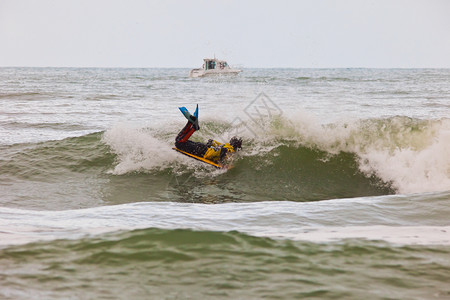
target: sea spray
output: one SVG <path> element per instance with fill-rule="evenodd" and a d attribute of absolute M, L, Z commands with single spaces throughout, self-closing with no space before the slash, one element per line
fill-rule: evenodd
<path fill-rule="evenodd" d="M 112 152 L 118 156 L 118 161 L 111 173 L 118 175 L 133 172 L 149 170 L 167 167 L 169 163 L 174 161 L 178 155 L 171 149 L 169 144 L 162 141 L 155 137 L 148 131 L 142 128 L 133 127 L 126 124 L 118 124 L 103 134 L 103 141 L 111 147 Z"/>

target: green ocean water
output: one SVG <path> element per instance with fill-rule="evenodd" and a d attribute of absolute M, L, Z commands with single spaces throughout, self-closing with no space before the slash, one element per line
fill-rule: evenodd
<path fill-rule="evenodd" d="M 313 243 L 255 237 L 235 232 L 217 232 L 182 230 L 165 230 L 150 228 L 146 229 L 105 235 L 101 237 L 35 243 L 2 249 L 0 253 L 0 262 L 3 267 L 0 278 L 2 299 L 130 299 L 296 299 L 448 299 L 450 295 L 448 280 L 450 272 L 449 246 L 394 246 L 381 241 L 344 240 L 337 243 Z"/>
<path fill-rule="evenodd" d="M 189 79 L 185 69 L 0 68 L 0 299 L 450 299 L 450 222 L 450 125 L 449 112 L 450 94 L 449 69 L 249 69 L 235 77 Z M 236 134 L 244 139 L 243 149 L 234 157 L 230 171 L 217 170 L 172 151 L 174 138 L 186 121 L 178 110 L 179 105 L 193 108 L 199 103 L 201 130 L 192 135 L 194 141 L 224 140 Z"/>
<path fill-rule="evenodd" d="M 14 180 L 9 185 L 9 190 L 4 190 L 3 201 L 10 199 L 12 204 L 17 198 L 11 192 L 20 193 L 24 184 L 29 185 L 28 196 L 23 197 L 20 202 L 14 202 L 16 207 L 43 207 L 55 209 L 69 208 L 71 204 L 61 203 L 60 193 L 70 181 L 75 189 L 83 190 L 81 196 L 74 191 L 68 196 L 73 198 L 99 195 L 102 201 L 112 204 L 126 203 L 130 201 L 172 201 L 192 203 L 214 203 L 268 201 L 272 200 L 313 201 L 338 198 L 393 194 L 394 190 L 390 183 L 385 182 L 373 175 L 368 175 L 358 170 L 358 159 L 354 154 L 345 152 L 333 155 L 319 149 L 300 146 L 288 140 L 279 140 L 272 142 L 276 146 L 269 152 L 254 156 L 239 157 L 233 162 L 234 168 L 224 173 L 184 158 L 185 165 L 174 161 L 150 170 L 141 169 L 140 165 L 130 172 L 119 176 L 115 174 L 113 168 L 121 158 L 112 151 L 102 140 L 103 133 L 95 133 L 89 135 L 61 140 L 44 142 L 34 145 L 22 144 L 3 147 L 3 167 L 0 175 L 4 182 Z M 89 207 L 93 204 L 84 199 L 77 207 Z M 125 186 L 127 195 L 120 194 Z"/>

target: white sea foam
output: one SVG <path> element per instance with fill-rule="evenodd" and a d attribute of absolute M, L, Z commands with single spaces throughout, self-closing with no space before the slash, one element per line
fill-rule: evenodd
<path fill-rule="evenodd" d="M 413 147 L 408 147 L 398 148 L 393 151 L 372 149 L 361 155 L 361 170 L 368 172 L 373 172 L 386 181 L 392 182 L 395 187 L 402 193 L 413 193 L 450 190 L 450 121 L 445 124 L 441 124 L 438 131 L 428 145 L 418 149 Z"/>
<path fill-rule="evenodd" d="M 121 123 L 106 131 L 103 137 L 103 141 L 110 146 L 112 150 L 118 157 L 118 162 L 111 173 L 118 175 L 130 172 L 144 170 L 151 170 L 157 168 L 163 168 L 178 158 L 176 153 L 172 150 L 169 144 L 157 138 L 149 132 L 142 128 Z"/>
<path fill-rule="evenodd" d="M 269 134 L 299 141 L 301 145 L 318 148 L 333 154 L 343 151 L 354 153 L 359 157 L 359 169 L 369 176 L 374 174 L 386 182 L 392 183 L 399 193 L 413 193 L 450 190 L 450 119 L 446 119 L 426 121 L 416 120 L 404 117 L 397 117 L 386 119 L 354 120 L 341 121 L 330 125 L 325 125 L 304 112 L 291 115 L 282 121 L 283 125 L 275 129 Z"/>
<path fill-rule="evenodd" d="M 6 208 L 0 208 L 0 245 L 4 246 L 59 239 L 77 239 L 111 232 L 149 228 L 172 229 L 184 229 L 225 232 L 236 231 L 255 236 L 316 242 L 333 242 L 349 239 L 381 240 L 397 244 L 450 245 L 450 228 L 444 219 L 429 220 L 429 214 L 415 212 L 417 216 L 412 223 L 411 211 L 415 211 L 417 201 L 426 207 L 445 205 L 448 194 L 437 194 L 419 198 L 414 201 L 404 196 L 387 196 L 367 198 L 343 199 L 302 203 L 285 201 L 279 202 L 232 203 L 213 205 L 164 202 L 144 202 L 65 211 L 35 211 Z M 386 210 L 385 205 L 389 205 L 390 209 Z"/>

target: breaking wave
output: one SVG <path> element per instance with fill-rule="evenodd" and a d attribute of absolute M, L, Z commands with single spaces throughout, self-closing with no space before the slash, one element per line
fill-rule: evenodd
<path fill-rule="evenodd" d="M 168 194 L 168 200 L 209 203 L 283 200 L 304 201 L 391 194 L 397 193 L 404 194 L 450 190 L 450 119 L 422 120 L 403 117 L 345 121 L 324 125 L 306 113 L 296 115 L 276 117 L 263 124 L 242 123 L 237 126 L 227 121 L 204 118 L 200 130 L 192 137 L 200 142 L 212 137 L 222 141 L 237 134 L 244 138 L 243 148 L 233 162 L 234 168 L 228 171 L 218 170 L 172 151 L 174 136 L 184 124 L 168 120 L 164 126 L 145 128 L 128 124 L 118 124 L 107 131 L 56 141 L 50 141 L 34 144 L 19 144 L 2 146 L 0 177 L 7 183 L 15 180 L 52 181 L 68 178 L 92 176 L 105 178 L 111 185 L 118 181 L 123 185 L 136 186 L 136 180 L 147 181 L 152 185 L 151 194 L 140 201 L 148 201 L 151 196 Z"/>
<path fill-rule="evenodd" d="M 255 170 L 255 176 L 262 177 L 272 174 L 275 181 L 282 181 L 298 177 L 300 184 L 314 177 L 322 178 L 322 184 L 338 184 L 342 177 L 349 177 L 348 185 L 354 184 L 353 180 L 360 180 L 362 176 L 374 183 L 388 186 L 399 193 L 414 193 L 450 190 L 450 119 L 430 120 L 422 120 L 405 117 L 345 121 L 324 125 L 309 115 L 298 114 L 274 118 L 264 125 L 243 123 L 237 128 L 228 123 L 208 120 L 204 122 L 200 131 L 194 134 L 194 138 L 204 141 L 212 137 L 220 137 L 224 140 L 236 133 L 244 137 L 244 149 L 240 154 L 236 164 L 245 173 Z M 195 168 L 208 169 L 197 162 L 179 155 L 171 150 L 174 136 L 178 129 L 172 122 L 164 131 L 152 129 L 134 128 L 118 126 L 104 133 L 103 140 L 118 157 L 117 163 L 112 172 L 116 174 L 178 166 L 182 165 Z"/>

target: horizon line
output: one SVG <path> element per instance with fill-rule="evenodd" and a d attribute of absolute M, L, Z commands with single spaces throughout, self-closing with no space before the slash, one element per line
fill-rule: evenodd
<path fill-rule="evenodd" d="M 43 68 L 78 69 L 192 69 L 192 67 L 151 67 L 147 66 L 143 67 L 129 66 L 22 66 L 18 65 L 12 66 L 1 66 L 0 64 L 0 68 Z M 239 68 L 246 69 L 450 69 L 450 66 L 446 67 L 398 67 L 369 67 L 365 66 L 355 67 L 347 67 L 343 66 L 337 67 L 283 67 L 279 66 L 261 67 L 247 67 L 239 66 Z"/>

